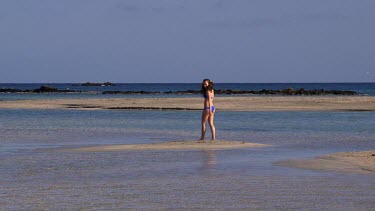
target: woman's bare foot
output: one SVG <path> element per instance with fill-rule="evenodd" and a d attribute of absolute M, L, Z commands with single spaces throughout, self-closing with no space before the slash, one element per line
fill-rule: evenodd
<path fill-rule="evenodd" d="M 196 142 L 199 143 L 205 143 L 207 142 L 203 139 L 200 139 Z"/>

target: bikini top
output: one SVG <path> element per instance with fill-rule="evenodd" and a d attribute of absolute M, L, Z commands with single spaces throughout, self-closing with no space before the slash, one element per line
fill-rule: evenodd
<path fill-rule="evenodd" d="M 207 95 L 205 94 L 202 96 L 206 99 L 207 99 Z M 213 97 L 210 98 L 213 99 Z"/>

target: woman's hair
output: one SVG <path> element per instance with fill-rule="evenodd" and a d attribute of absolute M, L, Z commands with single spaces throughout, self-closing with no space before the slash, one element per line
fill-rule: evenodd
<path fill-rule="evenodd" d="M 214 85 L 213 81 L 209 81 L 208 90 L 210 90 L 210 91 L 214 89 Z"/>
<path fill-rule="evenodd" d="M 211 90 L 209 91 L 213 90 L 214 86 L 214 83 L 209 79 L 205 79 L 202 81 L 201 88 L 201 94 L 204 95 L 205 95 L 207 90 Z M 207 81 L 208 81 L 208 85 L 206 89 L 204 86 L 204 82 Z"/>

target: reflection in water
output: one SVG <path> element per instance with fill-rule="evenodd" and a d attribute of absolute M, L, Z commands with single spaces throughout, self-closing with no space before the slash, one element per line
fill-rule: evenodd
<path fill-rule="evenodd" d="M 209 169 L 211 169 L 215 168 L 215 167 L 217 163 L 217 158 L 215 157 L 217 157 L 216 153 L 218 153 L 214 150 L 202 150 L 202 152 L 204 152 L 205 157 L 203 161 L 202 170 Z"/>

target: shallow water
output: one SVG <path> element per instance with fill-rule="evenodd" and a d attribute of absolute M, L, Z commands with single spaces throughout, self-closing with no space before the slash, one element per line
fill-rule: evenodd
<path fill-rule="evenodd" d="M 200 111 L 102 111 L 54 110 L 0 109 L 0 207 L 5 210 L 34 209 L 109 209 L 132 208 L 137 209 L 164 208 L 177 209 L 181 208 L 250 209 L 324 209 L 369 210 L 374 207 L 375 189 L 375 177 L 371 175 L 347 174 L 290 168 L 274 165 L 276 161 L 293 158 L 306 158 L 339 151 L 370 150 L 375 148 L 375 112 L 216 112 L 215 119 L 218 139 L 236 140 L 269 144 L 274 146 L 264 148 L 215 150 L 135 151 L 113 152 L 59 152 L 48 149 L 107 144 L 146 143 L 185 139 L 197 139 L 200 134 Z M 206 137 L 211 138 L 208 129 Z"/>

